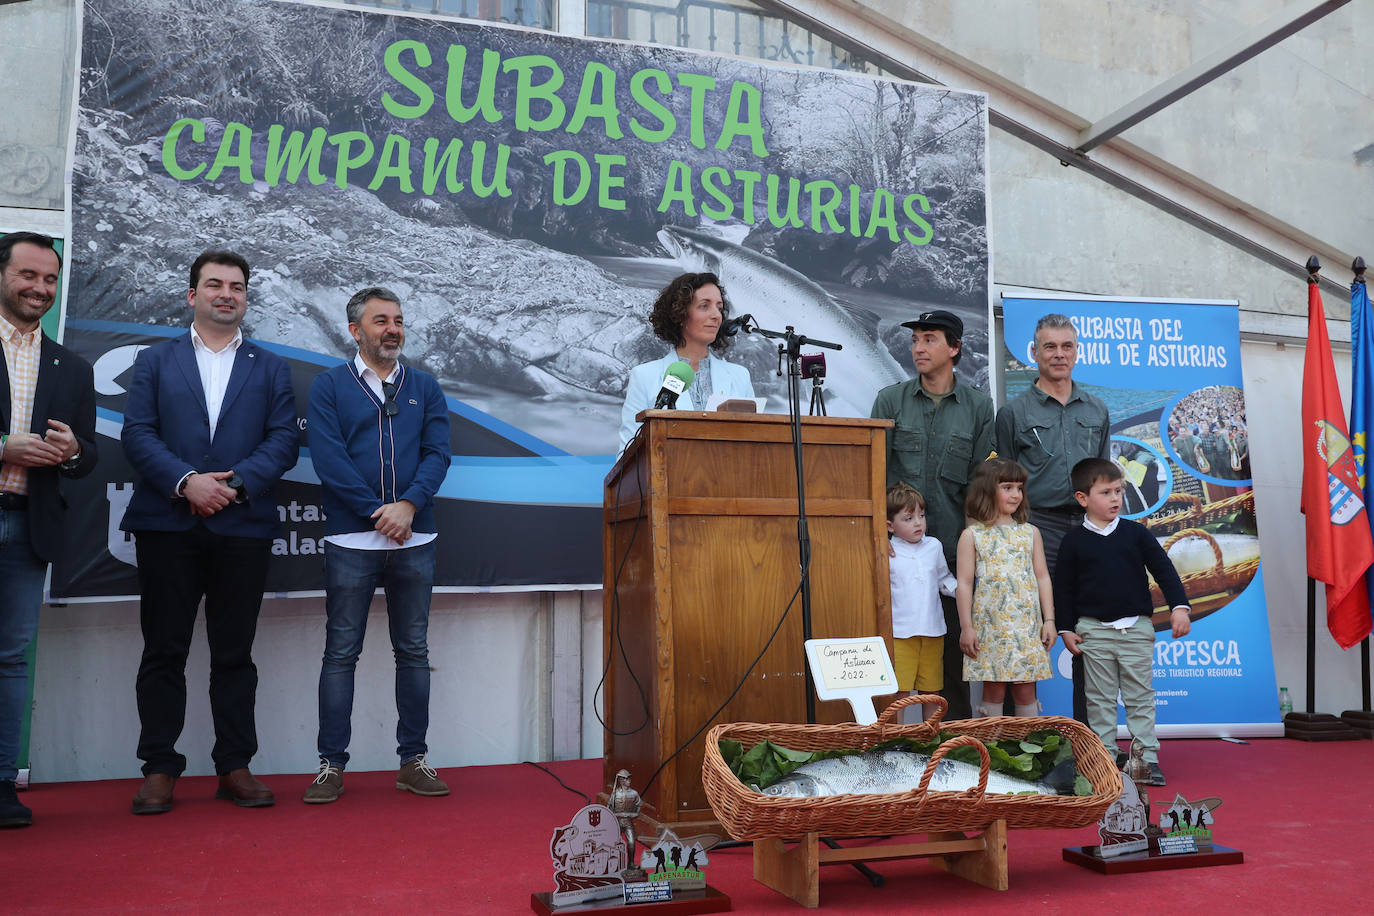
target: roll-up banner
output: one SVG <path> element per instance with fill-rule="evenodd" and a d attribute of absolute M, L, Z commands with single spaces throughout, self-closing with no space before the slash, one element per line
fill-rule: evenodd
<path fill-rule="evenodd" d="M 1156 637 L 1153 676 L 1158 727 L 1161 736 L 1282 735 L 1264 589 L 1251 473 L 1237 302 L 1131 299 L 1002 294 L 1006 398 L 1015 397 L 1037 377 L 1031 350 L 1036 321 L 1048 312 L 1068 315 L 1078 333 L 1078 357 L 1073 380 L 1104 401 L 1110 413 L 1113 457 L 1125 472 L 1126 500 L 1122 515 L 1142 522 L 1164 546 L 1182 579 L 1194 612 L 1191 633 L 1179 639 L 1171 638 L 1164 599 L 1154 588 Z M 1046 714 L 1071 715 L 1070 656 L 1060 640 L 1050 654 L 1055 677 L 1038 685 Z"/>

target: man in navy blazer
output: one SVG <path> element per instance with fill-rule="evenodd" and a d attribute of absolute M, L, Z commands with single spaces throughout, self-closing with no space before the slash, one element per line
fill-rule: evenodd
<path fill-rule="evenodd" d="M 61 260 L 50 237 L 30 232 L 15 232 L 0 239 L 0 827 L 23 827 L 33 823 L 30 809 L 18 801 L 15 788 L 19 747 L 28 683 L 26 650 L 38 627 L 46 566 L 60 554 L 65 530 L 66 480 L 89 474 L 96 462 L 94 387 L 91 365 L 43 334 L 39 322 L 55 301 Z"/>
<path fill-rule="evenodd" d="M 174 785 L 187 761 L 174 747 L 184 725 L 186 699 L 185 666 L 198 607 L 204 597 L 210 668 L 209 694 L 216 738 L 211 756 L 220 779 L 216 796 L 246 808 L 272 805 L 275 797 L 247 768 L 257 749 L 254 711 L 257 676 L 251 653 L 274 534 L 280 531 L 274 485 L 297 461 L 299 443 L 294 394 L 287 362 L 242 335 L 250 267 L 240 255 L 227 251 L 205 251 L 192 263 L 187 301 L 194 315 L 189 333 L 149 347 L 138 355 L 128 393 L 122 437 L 124 451 L 138 478 L 120 528 L 135 535 L 141 598 L 140 615 L 144 646 L 136 684 L 141 730 L 137 751 L 145 778 L 131 805 L 135 815 L 170 811 Z"/>

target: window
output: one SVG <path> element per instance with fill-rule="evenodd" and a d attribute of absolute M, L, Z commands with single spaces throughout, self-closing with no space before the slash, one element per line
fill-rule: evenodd
<path fill-rule="evenodd" d="M 736 55 L 789 64 L 851 70 L 882 76 L 881 69 L 850 51 L 790 21 L 759 9 L 753 3 L 719 0 L 587 0 L 587 34 L 592 37 L 626 39 Z"/>
<path fill-rule="evenodd" d="M 350 5 L 365 6 L 387 11 L 434 13 L 458 17 L 550 29 L 554 28 L 554 10 L 555 0 L 344 0 Z"/>

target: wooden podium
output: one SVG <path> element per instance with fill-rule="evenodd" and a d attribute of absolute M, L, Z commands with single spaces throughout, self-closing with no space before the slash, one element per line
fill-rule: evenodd
<path fill-rule="evenodd" d="M 651 410 L 639 414 L 645 428 L 606 476 L 604 498 L 604 657 L 609 663 L 604 693 L 606 786 L 623 767 L 644 794 L 646 819 L 686 835 L 716 828 L 700 779 L 706 727 L 716 721 L 799 722 L 806 722 L 802 613 L 799 593 L 770 647 L 719 716 L 708 718 L 730 696 L 771 636 L 800 582 L 795 467 L 787 416 Z M 802 428 L 807 517 L 811 539 L 812 635 L 817 638 L 882 635 L 891 644 L 885 501 L 885 431 L 891 421 L 847 418 L 804 418 Z M 847 703 L 817 701 L 818 722 L 851 722 Z M 665 765 L 645 792 L 645 782 L 683 743 L 689 746 Z"/>

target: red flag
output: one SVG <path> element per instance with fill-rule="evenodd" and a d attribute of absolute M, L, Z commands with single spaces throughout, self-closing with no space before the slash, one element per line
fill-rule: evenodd
<path fill-rule="evenodd" d="M 1306 516 L 1307 575 L 1326 584 L 1327 623 L 1332 636 L 1343 649 L 1352 648 L 1372 632 L 1368 592 L 1363 585 L 1364 572 L 1374 563 L 1374 543 L 1346 425 L 1318 285 L 1309 283 L 1309 331 L 1304 369 L 1302 416 L 1302 446 L 1304 463 L 1301 510 Z"/>

